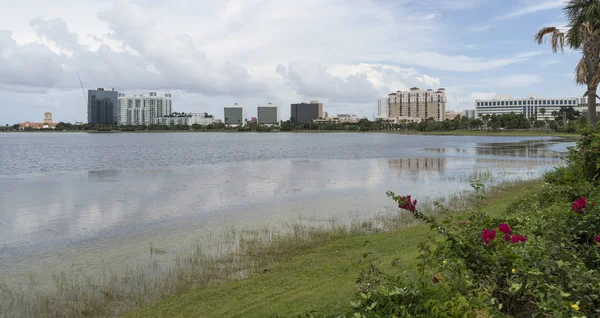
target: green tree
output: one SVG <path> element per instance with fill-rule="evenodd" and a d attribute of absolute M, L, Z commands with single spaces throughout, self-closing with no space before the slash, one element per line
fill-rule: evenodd
<path fill-rule="evenodd" d="M 600 0 L 569 0 L 564 10 L 569 24 L 569 28 L 566 33 L 555 27 L 547 27 L 543 28 L 535 35 L 535 39 L 538 44 L 544 43 L 546 35 L 550 35 L 550 42 L 553 52 L 564 51 L 565 41 L 570 48 L 582 51 L 582 57 L 576 68 L 575 75 L 576 83 L 587 86 L 587 90 L 583 97 L 587 96 L 588 116 L 591 124 L 595 126 L 596 120 L 596 108 L 597 88 L 600 81 Z"/>

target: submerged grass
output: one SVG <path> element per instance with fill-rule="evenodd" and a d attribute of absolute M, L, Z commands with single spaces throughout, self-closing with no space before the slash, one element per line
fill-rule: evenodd
<path fill-rule="evenodd" d="M 416 254 L 417 246 L 427 228 L 422 225 L 415 225 L 415 220 L 405 213 L 392 212 L 364 220 L 355 220 L 346 224 L 330 220 L 321 225 L 306 223 L 290 223 L 279 229 L 231 229 L 207 244 L 197 242 L 194 248 L 176 256 L 170 266 L 160 266 L 157 261 L 127 269 L 123 272 L 109 272 L 93 277 L 75 273 L 61 273 L 53 277 L 54 286 L 39 286 L 33 277 L 29 285 L 16 290 L 0 284 L 0 316 L 38 316 L 61 317 L 86 316 L 118 316 L 128 311 L 158 302 L 158 305 L 130 314 L 134 316 L 227 316 L 246 312 L 256 316 L 267 312 L 294 313 L 303 308 L 334 309 L 348 306 L 344 302 L 353 291 L 351 275 L 355 277 L 366 261 L 372 258 L 389 263 L 391 257 L 399 257 L 409 265 Z M 443 203 L 447 209 L 457 211 L 471 208 L 475 201 L 470 190 L 449 197 L 419 202 L 422 212 L 433 215 L 441 212 L 434 207 L 437 201 Z M 503 193 L 519 193 L 536 182 L 513 183 L 505 182 L 487 190 L 488 195 L 501 198 Z M 162 255 L 167 251 L 151 244 L 148 251 L 152 255 Z M 263 276 L 274 280 L 259 282 Z M 225 304 L 222 299 L 230 299 Z M 291 301 L 297 301 L 293 307 Z M 180 298 L 171 296 L 184 295 Z"/>

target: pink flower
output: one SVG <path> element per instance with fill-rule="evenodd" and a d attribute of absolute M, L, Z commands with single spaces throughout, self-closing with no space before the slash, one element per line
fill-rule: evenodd
<path fill-rule="evenodd" d="M 587 139 L 585 140 L 589 139 L 589 136 L 585 135 L 584 137 L 583 135 L 583 139 Z"/>
<path fill-rule="evenodd" d="M 492 230 L 484 229 L 482 233 L 482 238 L 484 242 L 484 243 L 489 245 L 491 241 L 495 240 L 496 230 Z"/>
<path fill-rule="evenodd" d="M 596 242 L 600 244 L 600 233 L 595 239 Z"/>
<path fill-rule="evenodd" d="M 511 234 L 512 232 L 512 231 L 509 225 L 505 223 L 503 223 L 499 226 L 498 230 L 502 232 L 507 234 Z"/>
<path fill-rule="evenodd" d="M 510 242 L 511 238 L 512 237 L 508 234 L 504 234 L 506 235 L 504 237 L 505 241 Z"/>
<path fill-rule="evenodd" d="M 433 277 L 433 281 L 436 285 L 439 281 L 438 278 L 434 276 Z"/>
<path fill-rule="evenodd" d="M 572 211 L 573 211 L 579 214 L 583 214 L 584 210 L 587 206 L 587 200 L 585 197 L 581 197 L 574 202 L 572 204 Z"/>
<path fill-rule="evenodd" d="M 580 152 L 583 152 L 584 150 L 583 146 L 581 149 L 580 147 Z"/>

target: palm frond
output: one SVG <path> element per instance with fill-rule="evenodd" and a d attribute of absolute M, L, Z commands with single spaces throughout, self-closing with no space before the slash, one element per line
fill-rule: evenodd
<path fill-rule="evenodd" d="M 575 80 L 577 84 L 585 84 L 587 83 L 588 71 L 587 66 L 583 58 L 582 58 L 577 65 L 575 71 Z"/>
<path fill-rule="evenodd" d="M 597 64 L 595 68 L 594 75 L 592 79 L 592 84 L 593 86 L 597 86 L 600 82 L 600 64 Z"/>
<path fill-rule="evenodd" d="M 559 49 L 564 52 L 565 34 L 555 27 L 544 27 L 534 36 L 536 43 L 541 44 L 545 42 L 546 35 L 550 35 L 550 41 L 553 52 L 557 52 Z"/>

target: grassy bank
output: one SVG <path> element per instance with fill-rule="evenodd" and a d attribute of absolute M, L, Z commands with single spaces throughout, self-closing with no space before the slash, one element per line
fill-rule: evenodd
<path fill-rule="evenodd" d="M 534 136 L 542 136 L 565 137 L 579 138 L 581 134 L 575 133 L 558 132 L 548 131 L 506 131 L 508 130 L 501 131 L 483 130 L 479 131 L 463 130 L 455 130 L 453 131 L 433 131 L 429 132 L 411 131 L 402 131 L 396 133 L 403 134 L 430 135 L 458 136 Z"/>
<path fill-rule="evenodd" d="M 384 232 L 346 236 L 341 236 L 308 249 L 298 250 L 298 254 L 266 267 L 247 278 L 194 289 L 125 315 L 131 317 L 214 317 L 233 316 L 248 317 L 291 316 L 314 310 L 324 313 L 338 313 L 346 310 L 351 306 L 349 301 L 356 292 L 356 287 L 354 283 L 362 270 L 366 269 L 368 262 L 375 261 L 383 269 L 389 268 L 394 260 L 408 267 L 414 267 L 419 243 L 424 240 L 429 232 L 429 227 L 422 224 L 418 224 Z M 529 192 L 541 188 L 541 183 L 536 181 L 519 183 L 502 191 L 491 193 L 482 210 L 492 215 L 500 215 L 516 197 L 525 196 Z"/>

